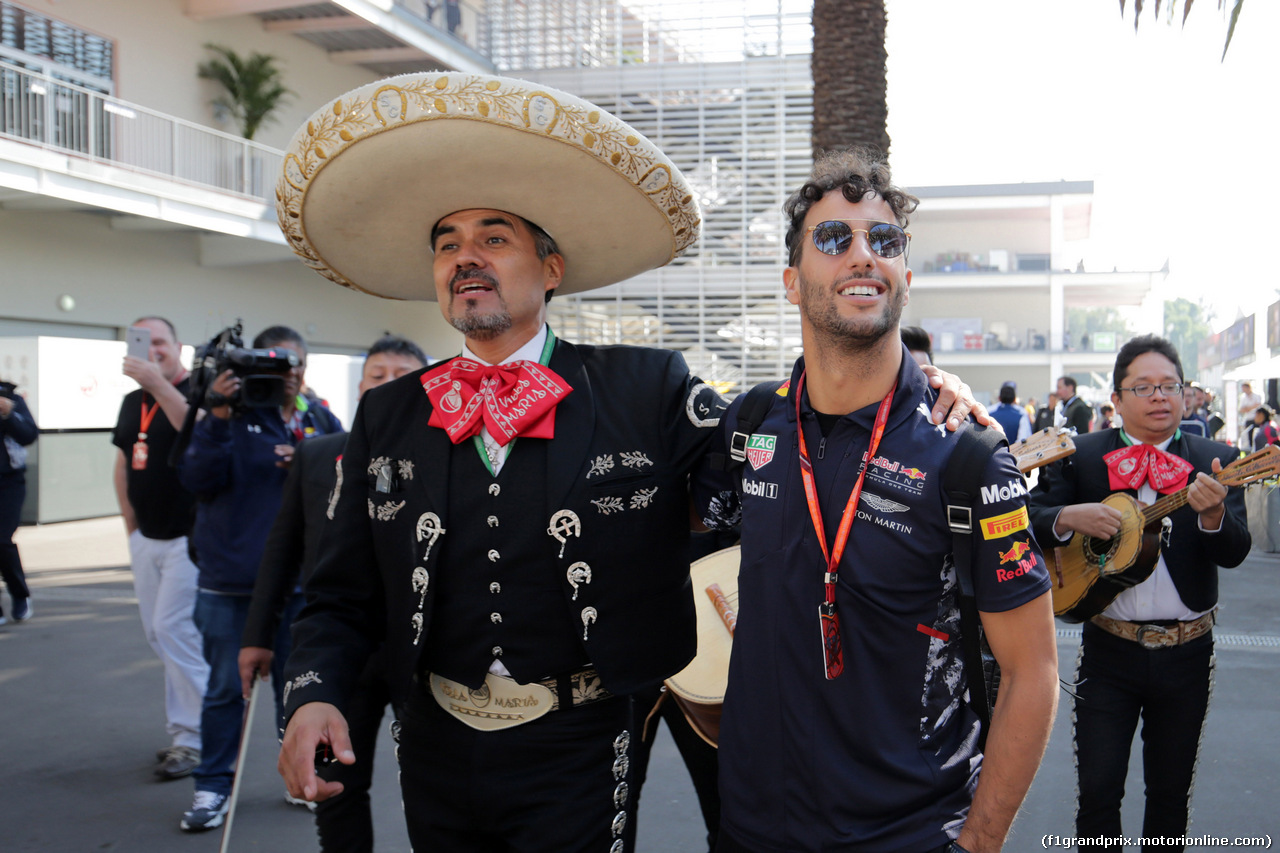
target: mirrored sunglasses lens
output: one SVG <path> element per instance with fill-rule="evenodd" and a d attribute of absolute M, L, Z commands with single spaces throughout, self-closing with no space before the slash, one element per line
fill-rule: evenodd
<path fill-rule="evenodd" d="M 823 253 L 830 255 L 840 255 L 848 249 L 852 240 L 852 230 L 847 223 L 836 221 L 827 221 L 820 224 L 813 229 L 813 241 L 816 248 Z"/>
<path fill-rule="evenodd" d="M 905 251 L 907 243 L 906 233 L 900 228 L 892 224 L 882 223 L 874 225 L 869 229 L 868 238 L 872 250 L 882 257 L 887 259 L 897 257 Z"/>

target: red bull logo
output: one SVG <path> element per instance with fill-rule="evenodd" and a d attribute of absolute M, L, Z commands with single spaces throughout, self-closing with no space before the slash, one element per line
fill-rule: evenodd
<path fill-rule="evenodd" d="M 1007 552 L 999 553 L 1000 561 L 1001 565 L 1019 560 L 1029 551 L 1031 547 L 1028 540 L 1016 542 Z"/>
<path fill-rule="evenodd" d="M 926 473 L 917 468 L 911 467 L 913 468 L 902 468 L 900 473 L 914 480 L 923 480 L 927 477 Z"/>
<path fill-rule="evenodd" d="M 997 582 L 1002 582 L 1026 575 L 1033 571 L 1037 562 L 1033 559 L 1027 559 L 1017 561 L 1017 568 L 1007 570 L 997 568 L 996 573 Z"/>

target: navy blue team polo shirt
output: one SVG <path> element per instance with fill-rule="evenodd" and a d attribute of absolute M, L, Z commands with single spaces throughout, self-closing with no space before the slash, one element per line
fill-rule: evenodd
<path fill-rule="evenodd" d="M 707 526 L 721 529 L 741 523 L 742 559 L 739 581 L 739 609 L 719 746 L 723 831 L 754 850 L 784 853 L 854 849 L 874 853 L 932 849 L 959 835 L 982 764 L 976 745 L 977 719 L 965 700 L 966 683 L 956 586 L 941 478 L 957 436 L 929 420 L 936 394 L 905 350 L 898 386 L 876 458 L 870 460 L 856 517 L 840 568 L 836 595 L 846 668 L 837 680 L 825 679 L 818 616 L 826 564 L 807 507 L 799 466 L 794 389 L 803 369 L 802 357 L 749 444 L 748 460 L 735 474 L 701 471 L 694 481 L 694 497 Z M 975 509 L 974 587 L 980 611 L 1001 612 L 1028 602 L 1049 590 L 1048 573 L 1027 519 L 1025 482 L 1010 453 L 1001 449 L 985 467 L 980 504 Z M 824 439 L 804 393 L 801 414 L 830 549 L 870 441 L 878 403 L 840 418 Z M 739 397 L 725 417 L 716 439 L 724 453 L 742 402 Z"/>

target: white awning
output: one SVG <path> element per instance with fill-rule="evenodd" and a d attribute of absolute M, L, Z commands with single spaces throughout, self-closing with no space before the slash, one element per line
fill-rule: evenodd
<path fill-rule="evenodd" d="M 1268 359 L 1248 363 L 1225 373 L 1222 378 L 1225 381 L 1260 381 L 1272 378 L 1280 378 L 1280 356 L 1275 356 Z"/>

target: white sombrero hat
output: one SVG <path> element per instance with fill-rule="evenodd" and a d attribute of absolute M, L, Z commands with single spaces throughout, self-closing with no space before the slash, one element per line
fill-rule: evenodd
<path fill-rule="evenodd" d="M 455 72 L 434 72 L 393 77 L 349 92 L 317 111 L 292 138 L 277 187 L 277 210 L 283 232 L 296 253 L 317 272 L 343 286 L 393 299 L 435 299 L 429 229 L 444 216 L 462 209 L 491 208 L 514 213 L 544 228 L 557 242 L 567 262 L 559 293 L 573 293 L 607 285 L 670 262 L 697 238 L 701 219 L 690 189 L 676 167 L 645 137 L 602 109 L 567 93 L 517 79 Z"/>

